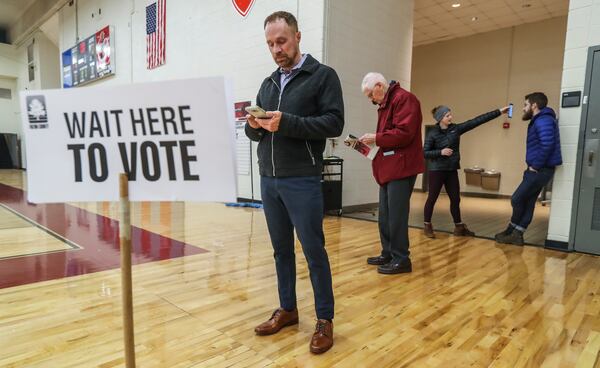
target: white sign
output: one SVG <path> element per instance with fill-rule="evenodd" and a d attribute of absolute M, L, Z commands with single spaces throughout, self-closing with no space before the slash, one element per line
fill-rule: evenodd
<path fill-rule="evenodd" d="M 119 201 L 119 173 L 130 173 L 129 197 L 131 201 L 236 201 L 235 126 L 231 88 L 222 77 L 198 79 L 160 82 L 112 87 L 92 87 L 77 89 L 30 91 L 21 91 L 21 104 L 27 156 L 28 200 L 35 203 L 76 201 Z"/>

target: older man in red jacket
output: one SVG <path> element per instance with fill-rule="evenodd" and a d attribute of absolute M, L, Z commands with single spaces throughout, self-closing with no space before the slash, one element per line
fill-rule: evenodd
<path fill-rule="evenodd" d="M 367 258 L 367 264 L 378 265 L 378 272 L 384 274 L 411 273 L 412 267 L 409 255 L 408 220 L 411 196 L 417 175 L 425 170 L 421 133 L 422 117 L 419 100 L 412 94 L 400 87 L 399 83 L 393 81 L 389 84 L 381 73 L 369 73 L 363 78 L 362 91 L 375 105 L 379 105 L 377 131 L 363 135 L 360 139 L 365 144 L 376 144 L 380 148 L 372 163 L 373 172 L 376 182 L 380 185 L 379 198 L 379 226 L 382 249 L 380 256 Z"/>

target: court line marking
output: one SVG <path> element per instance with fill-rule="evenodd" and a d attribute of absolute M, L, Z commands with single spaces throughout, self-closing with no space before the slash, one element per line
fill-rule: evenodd
<path fill-rule="evenodd" d="M 0 257 L 0 260 L 40 255 L 54 253 L 70 251 L 83 249 L 83 247 L 59 234 L 48 228 L 36 222 L 4 204 L 0 202 L 0 207 L 6 210 L 29 223 L 45 232 L 51 236 L 66 244 L 71 249 L 66 249 L 49 251 L 45 251 L 14 256 Z"/>

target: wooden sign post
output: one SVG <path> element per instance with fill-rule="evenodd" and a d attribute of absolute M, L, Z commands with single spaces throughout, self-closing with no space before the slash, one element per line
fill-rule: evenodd
<path fill-rule="evenodd" d="M 131 227 L 128 174 L 121 173 L 119 178 L 120 182 L 119 230 L 120 238 L 121 268 L 122 307 L 123 313 L 124 348 L 125 354 L 126 368 L 135 368 L 135 354 L 134 331 L 133 319 L 132 286 L 131 246 Z"/>

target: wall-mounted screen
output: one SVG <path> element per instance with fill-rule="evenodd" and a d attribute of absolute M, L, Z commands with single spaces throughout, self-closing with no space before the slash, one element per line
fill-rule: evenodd
<path fill-rule="evenodd" d="M 566 92 L 562 93 L 562 102 L 561 107 L 565 108 L 570 107 L 576 107 L 580 106 L 581 96 L 581 91 L 573 91 L 571 92 Z"/>
<path fill-rule="evenodd" d="M 111 27 L 107 26 L 94 34 L 81 41 L 76 45 L 67 50 L 62 53 L 62 64 L 63 88 L 69 88 L 74 87 L 111 75 L 115 73 L 114 56 L 114 33 Z"/>

